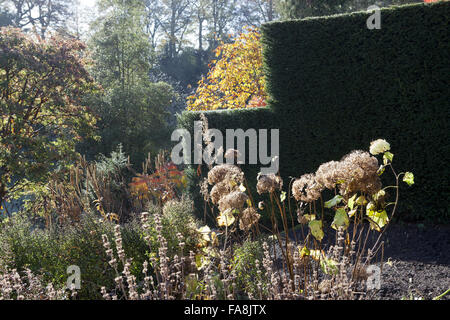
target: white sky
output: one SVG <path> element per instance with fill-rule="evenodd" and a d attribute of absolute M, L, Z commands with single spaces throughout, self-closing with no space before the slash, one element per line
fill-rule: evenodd
<path fill-rule="evenodd" d="M 96 3 L 96 0 L 78 0 L 80 4 L 81 7 L 84 8 L 94 8 Z"/>
<path fill-rule="evenodd" d="M 96 16 L 96 0 L 74 0 L 74 2 L 76 1 L 79 3 L 78 12 L 80 31 L 82 36 L 81 37 L 84 41 L 88 37 L 87 33 L 89 29 L 89 24 Z"/>

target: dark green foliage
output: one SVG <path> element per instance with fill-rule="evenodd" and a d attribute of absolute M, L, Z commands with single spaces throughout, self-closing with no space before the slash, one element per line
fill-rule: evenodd
<path fill-rule="evenodd" d="M 208 62 L 213 54 L 211 51 L 200 51 L 191 47 L 187 47 L 179 54 L 174 57 L 163 56 L 160 58 L 159 67 L 162 73 L 170 77 L 180 84 L 183 88 L 190 86 L 195 86 L 200 79 L 202 75 L 208 73 Z"/>
<path fill-rule="evenodd" d="M 83 101 L 83 97 L 96 91 L 97 86 L 87 71 L 85 63 L 81 57 L 85 49 L 85 45 L 78 41 L 65 39 L 56 36 L 46 41 L 37 41 L 35 37 L 23 33 L 19 29 L 5 27 L 0 29 L 0 198 L 0 205 L 12 198 L 20 198 L 22 193 L 32 191 L 46 180 L 51 172 L 72 162 L 76 156 L 74 148 L 76 143 L 94 135 L 95 120 L 91 112 Z"/>
<path fill-rule="evenodd" d="M 271 107 L 278 113 L 285 114 L 281 138 L 281 172 L 283 176 L 312 172 L 323 162 L 336 159 L 353 149 L 367 149 L 371 140 L 382 137 L 389 141 L 395 156 L 396 168 L 415 172 L 417 185 L 406 192 L 401 191 L 401 207 L 404 220 L 428 218 L 434 221 L 449 221 L 448 207 L 441 199 L 449 196 L 448 179 L 449 145 L 448 141 L 449 61 L 448 27 L 450 8 L 448 2 L 434 5 L 413 5 L 381 11 L 381 30 L 370 30 L 366 28 L 367 13 L 358 13 L 328 18 L 268 24 L 263 27 L 263 41 L 268 83 L 268 91 L 272 99 Z M 292 114 L 297 114 L 299 118 L 293 119 Z M 290 141 L 289 146 L 282 141 Z"/>
<path fill-rule="evenodd" d="M 449 104 L 450 44 L 448 40 L 448 29 L 450 13 L 450 3 L 443 2 L 430 5 L 421 4 L 381 9 L 381 30 L 368 30 L 365 23 L 370 14 L 364 12 L 338 16 L 270 23 L 262 26 L 265 67 L 268 93 L 270 97 L 269 106 L 272 110 L 247 110 L 207 113 L 211 127 L 220 129 L 246 127 L 267 128 L 280 128 L 280 172 L 287 186 L 289 176 L 299 176 L 305 173 L 314 172 L 321 163 L 332 160 L 338 160 L 353 149 L 368 150 L 371 141 L 381 137 L 390 142 L 396 169 L 414 172 L 416 184 L 411 188 L 402 183 L 400 191 L 400 218 L 405 221 L 427 220 L 437 223 L 450 221 L 450 213 L 446 201 L 449 197 Z M 187 120 L 193 120 L 195 113 L 183 114 L 180 124 L 186 127 Z"/>
<path fill-rule="evenodd" d="M 91 181 L 84 176 L 81 183 L 87 188 L 82 191 L 88 193 L 89 201 L 92 204 L 91 209 L 92 211 L 96 203 L 95 199 L 103 198 L 104 209 L 108 212 L 117 213 L 121 219 L 126 220 L 133 211 L 132 197 L 130 195 L 128 187 L 128 181 L 130 181 L 132 177 L 132 170 L 130 170 L 128 162 L 129 158 L 123 151 L 122 146 L 120 143 L 114 152 L 112 152 L 108 157 L 102 154 L 98 156 L 99 160 L 95 162 L 95 172 L 97 180 L 102 182 L 104 187 L 103 190 L 106 193 L 102 195 L 96 193 L 96 188 L 94 188 L 93 183 L 99 183 L 96 181 Z"/>
<path fill-rule="evenodd" d="M 169 139 L 171 130 L 168 124 L 169 115 L 166 110 L 174 96 L 173 88 L 165 82 L 152 83 L 148 81 L 124 90 L 117 86 L 108 89 L 103 96 L 92 105 L 94 110 L 101 118 L 98 123 L 98 132 L 101 137 L 100 141 L 89 141 L 78 148 L 84 153 L 91 157 L 97 153 L 108 154 L 116 148 L 118 144 L 122 144 L 125 152 L 129 154 L 134 168 L 139 169 L 149 152 L 155 155 L 162 148 L 168 147 L 163 143 Z"/>

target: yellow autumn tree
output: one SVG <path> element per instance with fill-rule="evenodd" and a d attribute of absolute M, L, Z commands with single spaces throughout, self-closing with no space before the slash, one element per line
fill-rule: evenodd
<path fill-rule="evenodd" d="M 256 28 L 246 28 L 245 32 L 241 34 L 235 39 L 233 43 L 226 44 L 222 43 L 215 51 L 216 60 L 212 60 L 209 66 L 210 70 L 207 75 L 200 80 L 195 94 L 188 97 L 187 102 L 188 110 L 196 111 L 203 110 L 228 109 L 265 106 L 266 97 L 265 88 L 265 83 L 262 68 L 262 50 L 260 42 L 260 34 Z"/>

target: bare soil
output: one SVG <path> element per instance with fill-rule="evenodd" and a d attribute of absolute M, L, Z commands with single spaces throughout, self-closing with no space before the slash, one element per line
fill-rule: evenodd
<path fill-rule="evenodd" d="M 374 293 L 373 299 L 431 299 L 441 294 L 450 289 L 450 226 L 432 226 L 395 224 L 397 225 L 390 225 L 383 236 L 385 245 L 382 271 L 381 278 L 381 289 Z M 450 293 L 441 299 L 450 300 Z"/>

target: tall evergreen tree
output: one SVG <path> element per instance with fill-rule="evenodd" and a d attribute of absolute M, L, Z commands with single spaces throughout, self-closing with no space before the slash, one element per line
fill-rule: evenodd
<path fill-rule="evenodd" d="M 149 80 L 152 58 L 152 51 L 149 36 L 145 31 L 145 8 L 142 1 L 136 0 L 100 0 L 99 5 L 99 11 L 103 13 L 92 26 L 94 31 L 90 44 L 93 51 L 92 55 L 94 62 L 92 72 L 96 80 L 102 85 L 104 92 L 101 97 L 93 97 L 95 108 L 101 119 L 99 126 L 102 140 L 95 150 L 108 154 L 121 142 L 125 152 L 130 154 L 134 163 L 140 163 L 148 152 L 155 152 L 168 141 L 167 109 L 173 98 L 173 90 L 169 84 L 161 82 L 153 83 Z"/>

